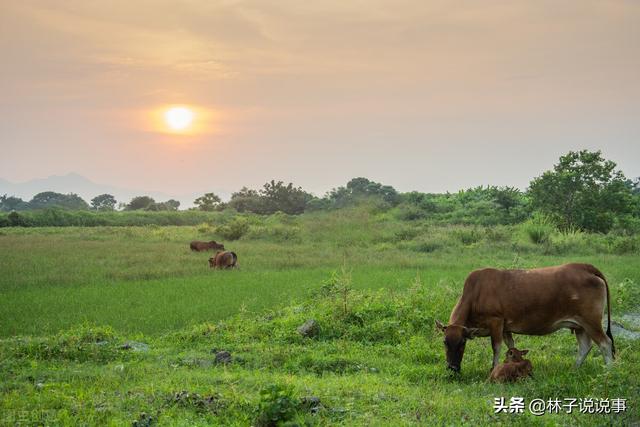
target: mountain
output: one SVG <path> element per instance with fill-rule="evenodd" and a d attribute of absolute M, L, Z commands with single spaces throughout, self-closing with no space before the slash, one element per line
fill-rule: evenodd
<path fill-rule="evenodd" d="M 28 202 L 36 194 L 45 191 L 53 191 L 61 193 L 76 193 L 89 203 L 91 199 L 97 195 L 106 193 L 111 194 L 120 202 L 129 202 L 134 196 L 147 195 L 152 197 L 157 201 L 165 201 L 169 199 L 174 199 L 180 201 L 182 209 L 192 207 L 194 200 L 205 192 L 185 194 L 171 194 L 162 192 L 139 189 L 122 188 L 96 183 L 83 176 L 76 173 L 71 173 L 64 175 L 55 175 L 44 178 L 35 179 L 20 183 L 13 183 L 0 177 L 0 195 L 6 194 L 12 196 L 17 196 Z M 229 197 L 225 192 L 215 192 L 222 197 Z"/>

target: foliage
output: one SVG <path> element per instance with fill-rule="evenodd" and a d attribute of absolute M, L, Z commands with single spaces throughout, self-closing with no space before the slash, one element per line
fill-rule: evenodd
<path fill-rule="evenodd" d="M 281 181 L 276 181 L 272 180 L 264 184 L 263 188 L 258 191 L 253 190 L 243 187 L 240 191 L 233 193 L 230 201 L 229 206 L 239 212 L 250 212 L 260 214 L 270 214 L 280 211 L 290 214 L 299 214 L 304 212 L 307 202 L 312 199 L 312 195 L 306 192 L 300 187 L 294 187 L 292 183 L 286 185 Z"/>
<path fill-rule="evenodd" d="M 146 196 L 136 196 L 126 205 L 125 210 L 148 210 L 150 206 L 154 205 L 155 201 L 152 197 Z"/>
<path fill-rule="evenodd" d="M 91 199 L 91 206 L 94 210 L 99 211 L 112 211 L 115 209 L 117 202 L 114 196 L 109 194 L 101 194 Z"/>
<path fill-rule="evenodd" d="M 537 214 L 523 224 L 523 228 L 531 241 L 536 244 L 543 244 L 549 242 L 555 227 L 550 217 L 543 214 Z"/>
<path fill-rule="evenodd" d="M 29 203 L 30 209 L 38 209 L 55 207 L 73 210 L 88 210 L 89 206 L 85 201 L 76 194 L 72 193 L 67 194 L 63 194 L 51 191 L 47 191 L 36 194 Z"/>
<path fill-rule="evenodd" d="M 137 196 L 132 199 L 124 208 L 124 210 L 131 211 L 141 210 L 152 211 L 177 211 L 180 205 L 179 201 L 172 199 L 168 200 L 165 202 L 156 202 L 152 197 L 146 196 Z"/>
<path fill-rule="evenodd" d="M 632 207 L 632 195 L 630 185 L 622 173 L 615 169 L 617 164 L 603 158 L 600 151 L 592 152 L 584 150 L 577 152 L 571 152 L 561 157 L 553 169 L 534 179 L 530 184 L 529 192 L 534 207 L 556 218 L 561 228 L 577 227 L 584 230 L 608 232 L 614 224 L 616 216 L 628 213 Z"/>
<path fill-rule="evenodd" d="M 207 211 L 212 211 L 217 210 L 217 208 L 221 206 L 221 201 L 220 197 L 215 194 L 211 192 L 210 193 L 206 193 L 202 196 L 198 197 L 194 202 L 198 210 Z"/>
<path fill-rule="evenodd" d="M 18 197 L 13 196 L 9 196 L 5 195 L 0 196 L 0 211 L 16 211 L 29 209 L 29 204 Z"/>
<path fill-rule="evenodd" d="M 312 198 L 311 194 L 307 193 L 300 187 L 294 187 L 292 183 L 286 185 L 281 181 L 276 182 L 272 179 L 269 183 L 265 183 L 259 194 L 263 198 L 264 210 L 256 213 L 270 214 L 279 211 L 289 214 L 300 214 L 304 212 L 306 204 Z"/>
<path fill-rule="evenodd" d="M 284 386 L 276 384 L 271 384 L 260 391 L 260 400 L 258 406 L 255 411 L 256 415 L 255 424 L 258 427 L 275 427 L 293 419 L 296 414 L 296 410 L 298 403 L 291 386 Z"/>
<path fill-rule="evenodd" d="M 146 208 L 146 210 L 153 211 L 177 211 L 180 205 L 179 201 L 172 199 L 170 199 L 164 202 L 159 202 L 153 203 Z"/>
<path fill-rule="evenodd" d="M 249 228 L 249 223 L 247 219 L 242 217 L 237 217 L 232 220 L 216 229 L 216 232 L 225 239 L 230 240 L 238 240 L 248 232 Z"/>
<path fill-rule="evenodd" d="M 482 225 L 511 224 L 522 222 L 530 215 L 530 208 L 526 196 L 517 189 L 510 187 L 481 186 L 454 193 L 434 194 L 414 192 L 401 194 L 401 202 L 396 211 L 398 219 L 413 221 L 420 220 L 427 220 L 439 223 L 471 224 Z"/>
<path fill-rule="evenodd" d="M 379 198 L 390 205 L 395 207 L 400 201 L 400 196 L 392 186 L 381 184 L 362 177 L 358 177 L 350 180 L 345 187 L 339 187 L 331 190 L 326 197 L 330 202 L 333 207 L 342 207 L 356 203 L 364 198 Z"/>

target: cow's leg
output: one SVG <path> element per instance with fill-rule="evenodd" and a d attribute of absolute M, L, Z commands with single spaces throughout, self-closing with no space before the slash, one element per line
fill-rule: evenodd
<path fill-rule="evenodd" d="M 508 331 L 504 331 L 503 334 L 504 341 L 506 344 L 508 348 L 513 348 L 515 347 L 513 338 L 512 333 Z"/>
<path fill-rule="evenodd" d="M 500 352 L 502 344 L 503 336 L 503 321 L 501 320 L 493 322 L 490 329 L 493 354 L 493 363 L 492 368 L 498 365 L 500 357 Z"/>
<path fill-rule="evenodd" d="M 593 341 L 600 349 L 606 364 L 609 365 L 613 362 L 613 355 L 612 344 L 611 340 L 604 332 L 600 323 L 599 322 L 591 325 L 584 325 L 585 329 L 587 333 Z"/>
<path fill-rule="evenodd" d="M 576 363 L 576 368 L 580 367 L 589 353 L 592 347 L 592 341 L 591 339 L 585 330 L 581 328 L 576 328 L 575 333 L 578 344 L 578 353 Z"/>

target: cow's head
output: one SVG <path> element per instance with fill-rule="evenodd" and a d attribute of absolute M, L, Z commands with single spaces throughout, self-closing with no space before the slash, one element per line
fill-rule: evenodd
<path fill-rule="evenodd" d="M 461 367 L 461 363 L 464 353 L 466 342 L 468 339 L 472 339 L 480 334 L 481 330 L 477 328 L 470 328 L 460 325 L 445 325 L 436 319 L 436 327 L 444 333 L 444 343 L 446 352 L 446 356 L 448 368 L 456 372 L 460 372 Z"/>
<path fill-rule="evenodd" d="M 527 354 L 529 350 L 519 350 L 516 348 L 509 348 L 505 356 L 505 362 L 518 362 L 523 361 L 523 356 Z"/>
<path fill-rule="evenodd" d="M 212 249 L 219 250 L 225 250 L 225 248 L 223 244 L 220 244 L 215 241 L 213 241 L 209 242 L 209 244 Z"/>

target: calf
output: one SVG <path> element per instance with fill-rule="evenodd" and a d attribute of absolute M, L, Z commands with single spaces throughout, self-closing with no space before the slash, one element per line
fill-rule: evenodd
<path fill-rule="evenodd" d="M 515 348 L 510 348 L 507 352 L 504 362 L 496 366 L 492 371 L 490 375 L 490 380 L 494 382 L 513 382 L 517 380 L 528 376 L 532 376 L 532 365 L 530 361 L 522 358 L 522 356 L 528 353 L 528 350 L 519 350 Z"/>
<path fill-rule="evenodd" d="M 216 250 L 225 250 L 224 245 L 216 242 L 216 241 L 205 242 L 201 241 L 192 241 L 190 244 L 190 249 L 193 251 L 206 251 L 211 249 Z"/>
<path fill-rule="evenodd" d="M 209 258 L 209 262 L 210 268 L 216 268 L 220 269 L 227 268 L 233 268 L 237 266 L 237 256 L 235 252 L 227 251 L 218 251 L 215 255 Z"/>

